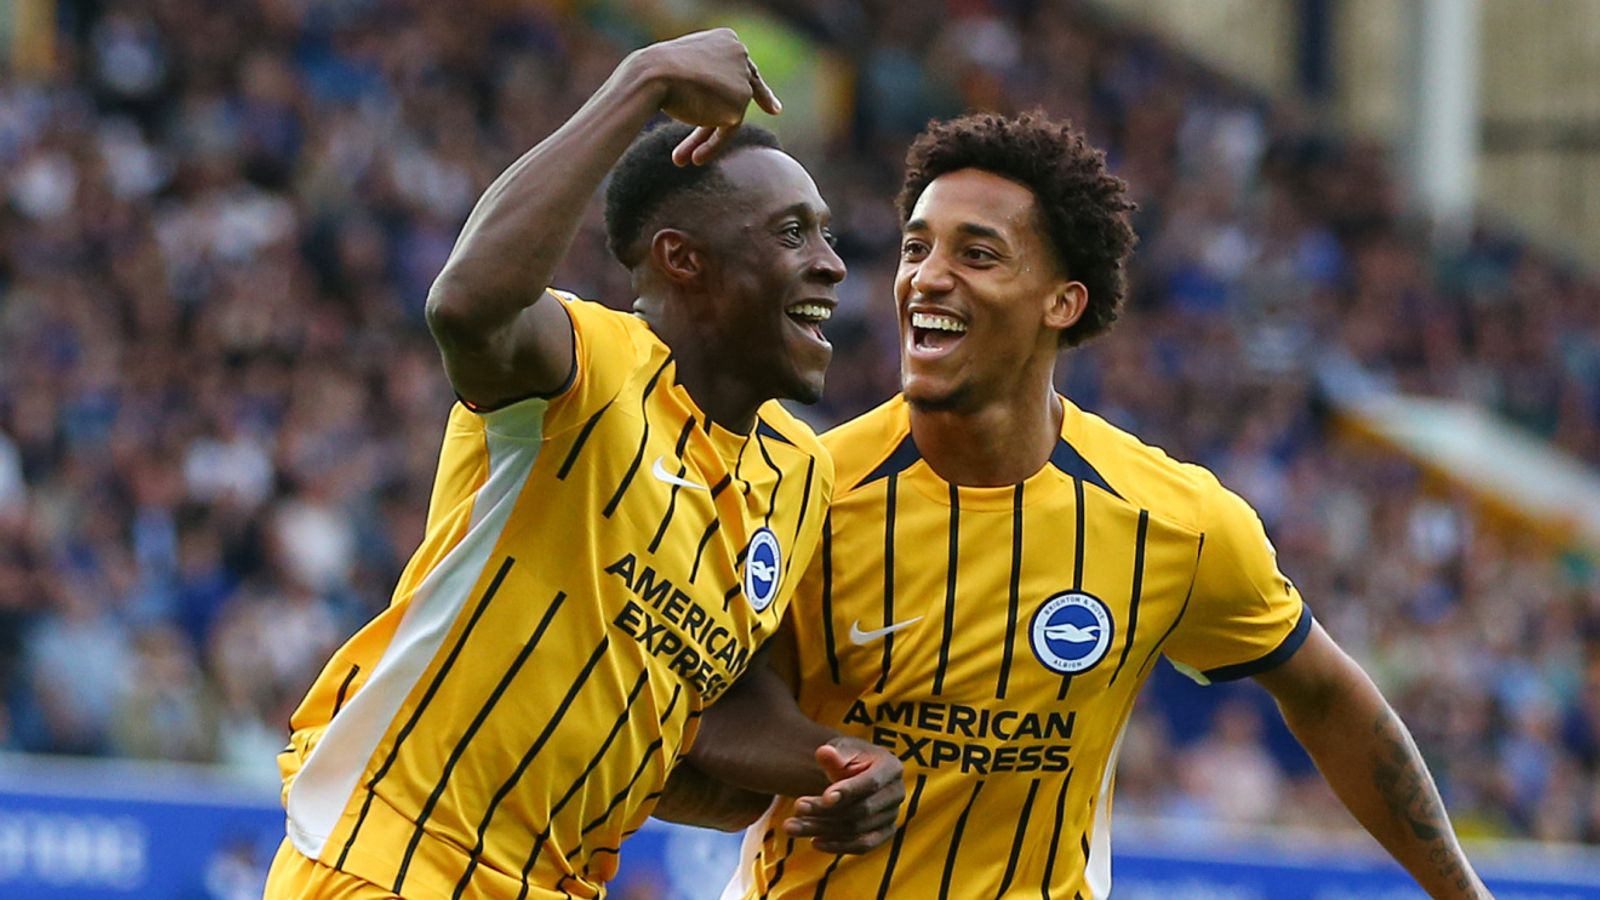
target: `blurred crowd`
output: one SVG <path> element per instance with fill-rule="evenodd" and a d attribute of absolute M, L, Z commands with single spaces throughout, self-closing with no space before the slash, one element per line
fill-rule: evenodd
<path fill-rule="evenodd" d="M 1450 250 L 1433 250 L 1409 224 L 1380 147 L 1338 138 L 1073 1 L 946 0 L 944 13 L 884 0 L 797 0 L 723 10 L 711 3 L 358 0 L 57 0 L 60 32 L 49 72 L 0 78 L 0 749 L 218 762 L 272 785 L 289 713 L 332 650 L 382 605 L 421 532 L 450 393 L 421 317 L 423 300 L 476 196 L 501 169 L 572 113 L 630 48 L 698 24 L 735 23 L 797 119 L 775 123 L 819 179 L 849 266 L 826 401 L 804 413 L 821 428 L 875 405 L 898 385 L 890 290 L 898 228 L 890 201 L 906 143 L 928 118 L 972 108 L 1042 108 L 1080 124 L 1134 189 L 1141 239 L 1127 312 L 1111 335 L 1064 356 L 1059 381 L 1066 395 L 1179 457 L 1207 464 L 1260 511 L 1289 573 L 1333 636 L 1366 665 L 1412 727 L 1465 833 L 1600 842 L 1600 581 L 1588 561 L 1490 519 L 1403 459 L 1339 437 L 1318 386 L 1317 372 L 1341 365 L 1397 390 L 1470 400 L 1600 466 L 1600 281 L 1501 234 L 1479 233 Z M 1252 687 L 1185 688 L 1165 668 L 1145 696 L 1122 755 L 1118 810 L 1245 823 L 1348 823 Z M 589 213 L 557 284 L 622 308 L 632 300 L 625 272 L 605 254 L 597 208 Z"/>

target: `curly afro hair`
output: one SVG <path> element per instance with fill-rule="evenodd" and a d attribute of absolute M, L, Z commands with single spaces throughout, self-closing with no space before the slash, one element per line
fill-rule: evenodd
<path fill-rule="evenodd" d="M 604 216 L 608 249 L 625 266 L 631 269 L 643 259 L 643 248 L 638 244 L 642 231 L 652 216 L 670 199 L 679 195 L 712 194 L 729 186 L 719 173 L 717 164 L 677 166 L 671 159 L 672 149 L 693 131 L 691 126 L 677 122 L 669 122 L 646 132 L 634 140 L 613 169 L 605 194 Z M 717 159 L 724 159 L 742 149 L 754 147 L 782 150 L 779 140 L 772 132 L 759 126 L 744 124 L 734 135 Z"/>
<path fill-rule="evenodd" d="M 1127 195 L 1127 183 L 1107 171 L 1104 152 L 1088 145 L 1083 134 L 1064 121 L 1053 120 L 1039 109 L 1011 117 L 984 112 L 931 123 L 908 149 L 903 185 L 896 201 L 903 224 L 909 220 L 917 200 L 932 181 L 944 174 L 966 168 L 980 169 L 1016 182 L 1032 190 L 1043 228 L 1070 278 L 1084 283 L 1089 301 L 1082 317 L 1062 334 L 1063 345 L 1074 346 L 1108 330 L 1118 315 L 1126 290 L 1126 264 L 1137 240 L 1128 218 L 1137 207 Z"/>

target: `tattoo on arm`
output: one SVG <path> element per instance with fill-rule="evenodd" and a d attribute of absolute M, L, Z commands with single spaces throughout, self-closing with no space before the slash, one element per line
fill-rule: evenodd
<path fill-rule="evenodd" d="M 1391 710 L 1385 709 L 1373 726 L 1380 750 L 1374 772 L 1374 780 L 1392 815 L 1407 826 L 1412 836 L 1427 845 L 1427 859 L 1434 867 L 1437 874 L 1450 880 L 1460 891 L 1472 890 L 1472 881 L 1462 853 L 1455 843 L 1446 811 L 1418 750 L 1400 720 Z"/>

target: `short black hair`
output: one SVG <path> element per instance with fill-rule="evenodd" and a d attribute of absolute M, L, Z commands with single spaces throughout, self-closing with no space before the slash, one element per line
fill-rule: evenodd
<path fill-rule="evenodd" d="M 641 134 L 624 153 L 614 168 L 605 195 L 605 223 L 608 249 L 625 267 L 633 268 L 642 258 L 641 248 L 637 246 L 642 231 L 652 215 L 669 199 L 681 194 L 714 192 L 728 187 L 716 164 L 678 166 L 671 159 L 672 149 L 693 131 L 692 126 L 672 121 Z M 739 128 L 721 152 L 719 161 L 742 149 L 753 147 L 783 150 L 776 134 L 759 126 L 745 124 Z"/>
<path fill-rule="evenodd" d="M 946 121 L 933 121 L 908 149 L 903 185 L 896 202 L 904 226 L 922 193 L 938 176 L 966 168 L 980 169 L 1022 184 L 1033 193 L 1043 228 L 1068 276 L 1084 284 L 1089 297 L 1083 316 L 1062 333 L 1062 342 L 1071 347 L 1108 330 L 1116 319 L 1126 291 L 1126 264 L 1137 240 L 1128 218 L 1137 206 L 1127 195 L 1127 183 L 1107 171 L 1104 152 L 1089 145 L 1080 130 L 1037 109 L 1011 117 L 988 113 L 969 114 Z"/>

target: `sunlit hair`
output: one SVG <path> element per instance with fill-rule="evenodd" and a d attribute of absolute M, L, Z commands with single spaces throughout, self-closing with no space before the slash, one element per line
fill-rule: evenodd
<path fill-rule="evenodd" d="M 918 199 L 930 183 L 943 174 L 969 168 L 980 169 L 1024 185 L 1033 193 L 1042 228 L 1067 276 L 1086 285 L 1088 304 L 1081 318 L 1061 334 L 1064 345 L 1076 345 L 1108 330 L 1118 315 L 1126 290 L 1126 265 L 1137 240 L 1128 218 L 1137 207 L 1128 196 L 1126 182 L 1107 171 L 1104 152 L 1089 145 L 1080 131 L 1035 109 L 1012 118 L 984 112 L 931 123 L 909 147 L 903 184 L 897 200 L 902 225 L 909 219 Z"/>
<path fill-rule="evenodd" d="M 720 173 L 719 163 L 741 149 L 752 147 L 783 149 L 776 135 L 764 128 L 746 124 L 736 132 L 722 151 L 718 162 L 706 165 L 677 166 L 671 159 L 672 149 L 693 131 L 692 126 L 672 121 L 639 136 L 625 152 L 613 170 L 605 195 L 605 224 L 609 251 L 630 270 L 641 261 L 645 253 L 640 234 L 651 218 L 672 198 L 692 194 L 712 194 L 730 187 Z"/>

